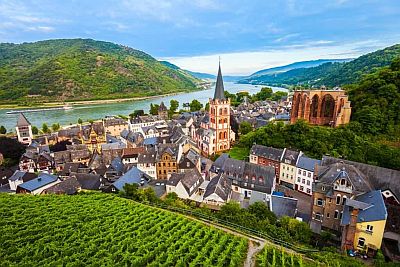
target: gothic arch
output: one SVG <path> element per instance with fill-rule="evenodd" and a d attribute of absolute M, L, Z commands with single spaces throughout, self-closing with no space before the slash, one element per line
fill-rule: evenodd
<path fill-rule="evenodd" d="M 294 103 L 292 115 L 292 117 L 297 118 L 298 116 L 299 109 L 300 103 L 300 96 L 299 94 L 295 94 L 293 98 L 292 103 Z"/>
<path fill-rule="evenodd" d="M 322 99 L 321 106 L 321 110 L 320 117 L 331 118 L 333 118 L 335 107 L 335 101 L 331 94 L 326 94 Z"/>
<path fill-rule="evenodd" d="M 300 118 L 304 118 L 305 117 L 306 109 L 307 109 L 308 95 L 306 94 L 304 94 L 301 99 L 301 108 L 302 106 L 301 111 Z"/>
<path fill-rule="evenodd" d="M 310 111 L 310 118 L 317 118 L 318 116 L 319 99 L 319 97 L 316 93 L 312 98 L 311 102 Z"/>
<path fill-rule="evenodd" d="M 344 99 L 342 98 L 341 97 L 338 109 L 338 113 L 339 115 L 344 105 Z"/>

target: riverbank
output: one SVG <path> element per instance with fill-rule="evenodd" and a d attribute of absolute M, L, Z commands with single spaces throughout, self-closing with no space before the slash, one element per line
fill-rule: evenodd
<path fill-rule="evenodd" d="M 128 98 L 107 99 L 91 100 L 70 101 L 62 102 L 54 102 L 40 103 L 42 104 L 27 106 L 29 105 L 11 104 L 0 104 L 0 109 L 27 109 L 46 108 L 61 107 L 67 105 L 93 105 L 98 104 L 117 103 L 133 101 L 139 101 L 152 99 L 171 96 L 188 93 L 184 91 L 183 92 L 179 92 L 159 95 L 151 96 L 136 97 Z M 194 91 L 193 92 L 205 90 L 203 89 Z"/>

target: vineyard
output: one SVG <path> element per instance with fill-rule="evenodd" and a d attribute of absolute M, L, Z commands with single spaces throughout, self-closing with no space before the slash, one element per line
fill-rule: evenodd
<path fill-rule="evenodd" d="M 111 195 L 101 194 L 87 194 L 71 196 L 41 196 L 0 194 L 0 261 L 0 266 L 16 265 L 21 266 L 83 266 L 87 265 L 100 266 L 242 266 L 247 253 L 248 243 L 246 239 L 229 234 L 215 228 L 208 227 L 199 222 L 191 220 L 181 215 L 153 208 Z"/>
<path fill-rule="evenodd" d="M 327 251 L 323 251 L 316 253 L 309 254 L 307 259 L 304 255 L 296 253 L 290 253 L 281 248 L 270 246 L 265 246 L 261 252 L 257 255 L 256 262 L 258 267 L 318 267 L 322 266 L 343 267 L 359 267 L 366 266 L 361 262 L 356 260 L 356 259 L 348 257 L 344 255 Z"/>

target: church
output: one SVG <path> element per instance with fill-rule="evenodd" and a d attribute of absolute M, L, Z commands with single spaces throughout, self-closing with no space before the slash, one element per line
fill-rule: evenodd
<path fill-rule="evenodd" d="M 231 130 L 230 121 L 230 99 L 227 99 L 224 94 L 224 87 L 220 64 L 219 66 L 215 89 L 214 97 L 209 99 L 209 111 L 201 118 L 199 127 L 192 126 L 191 131 L 191 135 L 204 156 L 210 156 L 230 149 L 231 143 L 235 141 L 235 133 Z"/>

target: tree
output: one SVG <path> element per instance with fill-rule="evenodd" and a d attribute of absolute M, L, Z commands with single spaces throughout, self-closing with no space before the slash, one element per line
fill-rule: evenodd
<path fill-rule="evenodd" d="M 269 209 L 264 203 L 260 202 L 255 202 L 255 203 L 251 205 L 248 207 L 248 211 L 253 214 L 260 220 L 265 220 L 267 219 L 271 224 L 275 224 L 277 220 L 276 215 L 271 211 Z"/>
<path fill-rule="evenodd" d="M 0 153 L 3 154 L 4 158 L 10 160 L 7 160 L 7 165 L 10 166 L 17 164 L 20 158 L 25 151 L 25 147 L 15 139 L 4 136 L 0 137 Z"/>
<path fill-rule="evenodd" d="M 91 124 L 95 123 L 94 122 L 94 120 L 92 119 L 88 119 L 88 122 Z"/>
<path fill-rule="evenodd" d="M 42 128 L 42 132 L 45 133 L 49 133 L 50 131 L 50 130 L 47 124 L 45 123 L 43 123 Z"/>
<path fill-rule="evenodd" d="M 0 127 L 0 134 L 6 134 L 7 132 L 6 128 L 2 125 Z"/>
<path fill-rule="evenodd" d="M 160 105 L 151 103 L 150 105 L 150 109 L 149 113 L 152 115 L 157 115 L 158 113 L 159 106 Z"/>
<path fill-rule="evenodd" d="M 172 99 L 170 102 L 170 109 L 168 109 L 172 112 L 170 113 L 175 113 L 179 106 L 179 102 L 176 100 Z"/>
<path fill-rule="evenodd" d="M 130 118 L 134 118 L 139 116 L 143 116 L 145 114 L 144 111 L 145 110 L 134 110 L 134 112 L 130 114 L 129 115 Z"/>
<path fill-rule="evenodd" d="M 66 140 L 65 141 L 61 141 L 56 143 L 57 144 L 51 145 L 49 147 L 50 151 L 53 152 L 63 151 L 67 150 L 67 145 L 71 145 L 72 143 L 70 141 Z"/>
<path fill-rule="evenodd" d="M 247 121 L 242 121 L 244 122 L 240 123 L 239 128 L 239 133 L 242 135 L 244 135 L 252 131 L 252 125 Z"/>
<path fill-rule="evenodd" d="M 190 111 L 193 112 L 201 110 L 203 108 L 203 104 L 201 104 L 198 100 L 194 99 L 190 104 Z"/>
<path fill-rule="evenodd" d="M 253 95 L 252 100 L 255 101 L 263 101 L 272 97 L 273 93 L 273 92 L 272 88 L 267 87 L 263 87 L 259 92 Z"/>
<path fill-rule="evenodd" d="M 82 124 L 83 122 L 83 121 L 80 117 L 78 120 L 78 124 Z"/>
<path fill-rule="evenodd" d="M 210 105 L 208 101 L 205 106 L 205 111 L 209 112 L 210 108 Z"/>
<path fill-rule="evenodd" d="M 52 129 L 54 132 L 59 130 L 60 128 L 60 124 L 58 123 L 54 123 L 51 128 L 52 128 Z"/>
<path fill-rule="evenodd" d="M 39 133 L 39 129 L 35 126 L 32 126 L 32 133 L 33 135 L 37 135 Z"/>

